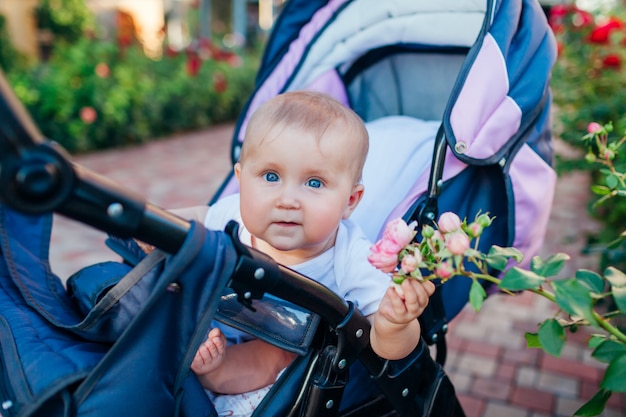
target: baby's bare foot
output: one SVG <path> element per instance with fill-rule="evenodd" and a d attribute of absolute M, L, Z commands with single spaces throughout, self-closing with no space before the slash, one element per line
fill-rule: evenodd
<path fill-rule="evenodd" d="M 218 368 L 224 360 L 226 345 L 226 339 L 224 335 L 218 328 L 214 328 L 210 332 L 207 339 L 199 348 L 191 364 L 191 369 L 198 375 L 203 375 L 212 372 Z"/>

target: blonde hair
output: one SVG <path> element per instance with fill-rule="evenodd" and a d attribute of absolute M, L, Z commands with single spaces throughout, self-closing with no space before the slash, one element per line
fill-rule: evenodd
<path fill-rule="evenodd" d="M 278 125 L 294 127 L 315 134 L 319 141 L 329 129 L 341 129 L 349 137 L 355 139 L 354 153 L 357 181 L 360 180 L 369 145 L 369 137 L 363 121 L 355 112 L 330 96 L 319 92 L 301 90 L 284 93 L 276 96 L 265 102 L 254 112 L 249 121 L 241 152 L 240 161 L 245 158 L 247 138 L 254 137 L 259 138 L 256 144 L 260 145 L 274 127 Z"/>

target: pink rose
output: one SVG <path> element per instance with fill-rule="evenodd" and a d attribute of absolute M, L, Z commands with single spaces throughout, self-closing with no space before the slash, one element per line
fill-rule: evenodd
<path fill-rule="evenodd" d="M 450 264 L 446 262 L 442 262 L 436 269 L 435 272 L 438 277 L 444 280 L 445 280 L 451 277 L 454 271 Z"/>
<path fill-rule="evenodd" d="M 375 267 L 383 272 L 387 273 L 391 272 L 396 268 L 398 261 L 398 251 L 390 251 L 386 241 L 384 240 L 380 240 L 370 248 L 371 252 L 368 257 L 368 261 Z"/>
<path fill-rule="evenodd" d="M 461 221 L 459 217 L 455 213 L 451 212 L 446 212 L 441 215 L 437 224 L 439 229 L 441 233 L 449 233 L 457 231 L 461 228 Z"/>
<path fill-rule="evenodd" d="M 405 273 L 409 274 L 414 271 L 417 267 L 419 262 L 417 258 L 413 255 L 407 255 L 405 256 L 404 256 L 401 262 L 401 270 Z"/>
<path fill-rule="evenodd" d="M 476 222 L 475 222 L 469 225 L 469 231 L 472 237 L 479 237 L 482 233 L 484 229 L 483 226 Z"/>
<path fill-rule="evenodd" d="M 463 233 L 454 233 L 447 236 L 446 242 L 446 246 L 450 252 L 454 255 L 463 255 L 467 249 L 469 249 L 470 245 L 470 241 L 468 237 Z"/>
<path fill-rule="evenodd" d="M 398 252 L 412 241 L 416 233 L 415 230 L 417 223 L 413 221 L 409 226 L 402 218 L 396 218 L 388 223 L 384 232 L 382 239 L 390 241 L 397 245 L 399 248 Z"/>
<path fill-rule="evenodd" d="M 602 130 L 602 126 L 599 124 L 595 122 L 592 122 L 588 124 L 587 129 L 588 133 L 596 133 Z"/>

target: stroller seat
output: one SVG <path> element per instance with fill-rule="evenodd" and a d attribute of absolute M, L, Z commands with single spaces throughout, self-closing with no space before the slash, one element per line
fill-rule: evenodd
<path fill-rule="evenodd" d="M 6 87 L 1 77 L 2 99 L 0 103 L 0 199 L 1 229 L 0 296 L 1 356 L 0 401 L 3 417 L 76 416 L 214 416 L 210 401 L 188 366 L 215 317 L 299 354 L 295 363 L 284 373 L 253 415 L 258 416 L 463 416 L 453 388 L 423 342 L 405 361 L 382 361 L 367 344 L 368 323 L 355 307 L 315 282 L 290 271 L 237 241 L 236 234 L 205 230 L 138 200 L 77 166 L 72 166 L 55 147 L 45 142 L 23 110 L 12 111 L 15 99 L 4 100 Z M 266 99 L 290 90 L 311 89 L 325 92 L 354 109 L 368 125 L 372 143 L 364 174 L 365 198 L 353 216 L 374 241 L 388 220 L 396 217 L 423 222 L 435 219 L 439 211 L 451 211 L 470 219 L 485 210 L 497 218 L 480 240 L 483 252 L 493 244 L 518 247 L 528 261 L 539 250 L 546 227 L 556 179 L 552 163 L 549 80 L 557 46 L 537 0 L 447 0 L 437 1 L 389 0 L 288 0 L 266 44 L 254 91 L 238 119 L 232 143 L 232 162 L 237 161 L 249 117 Z M 132 267 L 136 282 L 125 277 L 111 291 L 122 296 L 109 305 L 103 322 L 92 317 L 105 298 L 87 298 L 96 304 L 80 311 L 47 266 L 48 233 L 45 218 L 53 210 L 123 238 L 136 237 L 175 255 L 165 256 L 143 273 Z M 468 300 L 469 280 L 453 278 L 440 287 L 430 303 L 439 310 L 423 327 L 425 340 L 432 344 Z M 29 164 L 60 167 L 62 190 L 43 205 L 28 199 L 39 191 L 19 192 L 11 173 L 19 169 L 22 158 Z M 232 171 L 211 201 L 216 201 L 238 191 Z M 259 267 L 266 272 L 261 283 L 253 277 Z M 300 332 L 289 333 L 295 323 Z M 260 316 L 245 307 L 256 308 Z"/>

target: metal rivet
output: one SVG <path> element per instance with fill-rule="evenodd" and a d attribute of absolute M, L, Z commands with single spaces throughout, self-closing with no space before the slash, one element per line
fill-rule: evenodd
<path fill-rule="evenodd" d="M 429 219 L 429 220 L 433 220 L 435 218 L 435 214 L 432 212 L 427 212 L 425 215 L 425 217 Z"/>
<path fill-rule="evenodd" d="M 409 393 L 409 389 L 408 388 L 404 388 L 406 389 L 403 389 L 401 394 L 403 397 L 407 397 Z"/>
<path fill-rule="evenodd" d="M 343 369 L 345 368 L 347 363 L 345 359 L 343 359 L 338 362 L 338 367 L 339 369 Z"/>
<path fill-rule="evenodd" d="M 110 217 L 117 217 L 121 216 L 124 212 L 124 208 L 122 204 L 120 203 L 111 203 L 107 208 L 107 215 Z"/>
<path fill-rule="evenodd" d="M 460 154 L 464 154 L 467 150 L 467 144 L 463 142 L 457 142 L 454 148 L 456 152 Z"/>
<path fill-rule="evenodd" d="M 363 333 L 363 330 L 362 329 L 358 329 L 356 332 L 356 337 L 358 338 L 362 337 Z"/>
<path fill-rule="evenodd" d="M 443 333 L 447 333 L 448 329 L 448 325 L 446 324 L 445 323 L 442 327 L 442 331 Z"/>
<path fill-rule="evenodd" d="M 334 402 L 333 400 L 329 400 L 326 404 L 326 408 L 329 409 L 330 409 L 334 406 Z"/>
<path fill-rule="evenodd" d="M 259 280 L 263 278 L 265 276 L 265 272 L 263 268 L 259 268 L 255 270 L 254 275 L 255 279 Z"/>
<path fill-rule="evenodd" d="M 241 152 L 241 146 L 239 145 L 233 149 L 233 156 L 235 161 L 238 160 Z"/>
<path fill-rule="evenodd" d="M 167 286 L 167 291 L 173 293 L 178 293 L 181 291 L 181 287 L 180 284 L 176 283 L 172 283 Z"/>
<path fill-rule="evenodd" d="M 439 187 L 442 187 L 443 183 L 443 180 L 439 179 L 436 184 L 438 188 Z"/>
<path fill-rule="evenodd" d="M 246 299 L 250 299 L 252 296 L 250 292 L 245 292 L 244 294 L 244 298 Z"/>
<path fill-rule="evenodd" d="M 436 342 L 438 339 L 438 334 L 433 334 L 431 338 L 432 342 Z"/>

